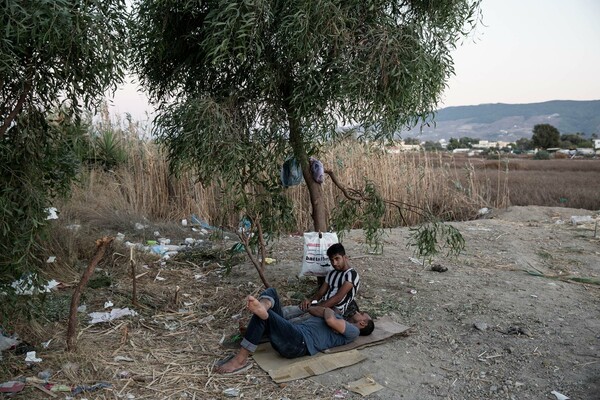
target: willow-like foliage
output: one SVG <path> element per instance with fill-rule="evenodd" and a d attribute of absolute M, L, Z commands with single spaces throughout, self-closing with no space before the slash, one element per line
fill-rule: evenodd
<path fill-rule="evenodd" d="M 326 229 L 325 213 L 321 210 L 322 196 L 320 187 L 310 181 L 309 156 L 318 155 L 319 149 L 346 133 L 340 126 L 358 125 L 361 138 L 389 140 L 402 128 L 430 121 L 453 69 L 451 50 L 479 21 L 479 0 L 416 0 L 394 1 L 372 0 L 139 0 L 134 4 L 133 45 L 133 66 L 152 99 L 160 107 L 154 131 L 166 147 L 173 169 L 194 167 L 202 181 L 220 178 L 225 186 L 237 188 L 236 200 L 242 211 L 252 200 L 246 195 L 252 183 L 274 190 L 283 158 L 293 153 L 301 165 L 310 196 L 316 230 Z M 380 212 L 380 207 L 366 206 L 363 210 Z"/>

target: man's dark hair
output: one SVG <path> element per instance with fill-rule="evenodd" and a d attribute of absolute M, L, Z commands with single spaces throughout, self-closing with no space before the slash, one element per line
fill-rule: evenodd
<path fill-rule="evenodd" d="M 366 336 L 370 335 L 373 331 L 375 327 L 373 320 L 368 320 L 367 325 L 363 328 L 359 330 L 360 334 L 358 335 L 362 336 Z"/>
<path fill-rule="evenodd" d="M 345 249 L 341 243 L 336 243 L 332 245 L 327 249 L 327 256 L 330 258 L 335 257 L 333 256 L 337 255 L 345 256 Z"/>

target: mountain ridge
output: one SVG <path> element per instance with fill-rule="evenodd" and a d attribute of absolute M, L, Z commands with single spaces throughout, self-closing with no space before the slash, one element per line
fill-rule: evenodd
<path fill-rule="evenodd" d="M 402 134 L 402 137 L 416 136 L 421 140 L 434 140 L 467 137 L 477 138 L 485 140 L 514 142 L 522 137 L 531 138 L 533 127 L 537 124 L 547 123 L 556 127 L 561 134 L 582 133 L 589 137 L 593 133 L 600 134 L 600 100 L 551 100 L 546 102 L 517 104 L 497 103 L 491 103 L 475 105 L 446 107 L 438 110 L 429 126 L 417 127 Z"/>

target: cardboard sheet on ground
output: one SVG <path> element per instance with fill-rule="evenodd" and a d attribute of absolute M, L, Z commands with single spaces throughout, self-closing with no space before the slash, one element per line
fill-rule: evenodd
<path fill-rule="evenodd" d="M 322 374 L 339 368 L 355 364 L 367 358 L 366 356 L 360 353 L 357 349 L 376 344 L 395 335 L 407 331 L 408 327 L 394 322 L 388 317 L 383 317 L 375 321 L 376 328 L 370 336 L 361 336 L 350 344 L 326 350 L 327 354 L 322 353 L 312 356 L 306 356 L 294 359 L 287 359 L 281 356 L 271 347 L 270 343 L 260 344 L 253 356 L 254 361 L 271 376 L 276 383 L 280 383 Z"/>

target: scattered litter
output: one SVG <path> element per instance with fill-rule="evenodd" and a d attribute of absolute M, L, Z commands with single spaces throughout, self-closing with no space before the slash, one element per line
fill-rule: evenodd
<path fill-rule="evenodd" d="M 192 215 L 191 219 L 191 223 L 194 225 L 198 225 L 202 228 L 206 230 L 215 230 L 216 228 L 210 225 L 206 222 L 200 219 L 195 215 Z"/>
<path fill-rule="evenodd" d="M 409 257 L 409 260 L 414 263 L 419 265 L 423 265 L 423 262 L 422 261 L 418 259 L 413 257 Z"/>
<path fill-rule="evenodd" d="M 466 229 L 470 231 L 491 231 L 493 230 L 489 228 L 479 227 L 470 227 Z"/>
<path fill-rule="evenodd" d="M 38 363 L 42 361 L 42 359 L 36 357 L 36 352 L 34 351 L 29 351 L 31 352 L 27 352 L 26 355 L 25 361 L 28 363 Z"/>
<path fill-rule="evenodd" d="M 77 395 L 84 392 L 91 392 L 99 390 L 99 389 L 108 388 L 112 387 L 111 383 L 101 382 L 90 386 L 82 385 L 74 387 L 71 391 L 72 395 Z"/>
<path fill-rule="evenodd" d="M 12 283 L 11 286 L 15 291 L 16 295 L 31 295 L 41 293 L 49 292 L 60 284 L 58 281 L 54 280 L 48 281 L 47 284 L 41 287 L 37 287 L 34 283 L 33 276 L 31 275 L 27 275 Z"/>
<path fill-rule="evenodd" d="M 38 378 L 44 381 L 47 381 L 52 375 L 52 370 L 48 369 L 38 373 L 37 376 Z"/>
<path fill-rule="evenodd" d="M 123 241 L 125 239 L 125 235 L 122 233 L 117 233 L 116 238 L 117 241 Z"/>
<path fill-rule="evenodd" d="M 104 303 L 104 307 L 105 309 L 108 308 L 112 307 L 114 305 L 110 300 Z"/>
<path fill-rule="evenodd" d="M 187 219 L 182 219 L 181 222 L 182 226 L 187 226 L 188 224 L 188 223 Z"/>
<path fill-rule="evenodd" d="M 478 215 L 483 216 L 488 214 L 492 211 L 489 208 L 485 207 L 482 208 L 478 210 Z"/>
<path fill-rule="evenodd" d="M 153 234 L 155 237 L 160 237 L 161 235 L 159 231 L 154 231 Z"/>
<path fill-rule="evenodd" d="M 134 359 L 130 357 L 124 356 L 115 356 L 114 359 L 115 362 L 121 362 L 119 361 L 130 362 L 134 362 Z"/>
<path fill-rule="evenodd" d="M 592 223 L 595 221 L 594 220 L 591 216 L 587 215 L 589 216 L 571 216 L 571 223 L 574 225 L 584 224 L 588 223 Z"/>
<path fill-rule="evenodd" d="M 566 396 L 554 390 L 550 392 L 558 399 L 556 400 L 569 400 L 569 397 Z"/>
<path fill-rule="evenodd" d="M 43 348 L 48 348 L 53 339 L 51 339 L 49 340 L 41 343 Z"/>
<path fill-rule="evenodd" d="M 267 257 L 266 257 L 264 261 L 265 261 L 265 263 L 269 265 L 277 261 L 276 260 L 276 259 L 271 258 Z"/>
<path fill-rule="evenodd" d="M 15 337 L 8 337 L 1 334 L 0 335 L 0 351 L 3 351 L 11 348 L 19 343 L 20 343 L 19 339 Z"/>
<path fill-rule="evenodd" d="M 56 256 L 49 256 L 47 260 L 46 259 L 46 263 L 51 264 L 49 263 L 54 263 L 56 260 Z"/>
<path fill-rule="evenodd" d="M 48 215 L 47 214 L 46 220 L 49 220 L 58 219 L 58 217 L 57 212 L 58 212 L 57 208 L 53 207 L 50 207 L 45 209 Z"/>
<path fill-rule="evenodd" d="M 342 389 L 338 389 L 334 392 L 333 397 L 335 399 L 344 399 L 348 396 L 349 392 L 346 390 Z"/>
<path fill-rule="evenodd" d="M 363 396 L 367 396 L 371 394 L 384 388 L 383 386 L 378 383 L 370 376 L 365 377 L 360 379 L 356 381 L 348 383 L 347 388 L 350 390 Z"/>
<path fill-rule="evenodd" d="M 87 308 L 87 305 L 85 304 L 83 304 L 81 305 L 77 308 L 78 313 L 79 312 L 86 312 Z"/>
<path fill-rule="evenodd" d="M 121 309 L 119 308 L 114 308 L 109 312 L 93 312 L 88 314 L 91 318 L 90 324 L 106 322 L 126 316 L 130 315 L 135 317 L 138 313 L 128 308 Z"/>
<path fill-rule="evenodd" d="M 215 320 L 215 319 L 214 315 L 210 315 L 200 319 L 198 322 L 200 324 L 205 324 L 211 321 Z"/>
<path fill-rule="evenodd" d="M 6 381 L 8 382 L 1 383 L 0 386 L 0 392 L 7 393 L 16 393 L 22 391 L 25 386 L 26 385 L 22 382 L 16 381 Z"/>
<path fill-rule="evenodd" d="M 246 217 L 243 217 L 240 221 L 238 225 L 238 232 L 242 233 L 247 232 L 249 232 L 252 226 L 252 224 L 250 220 Z"/>
<path fill-rule="evenodd" d="M 149 227 L 148 225 L 145 225 L 141 223 L 137 222 L 134 226 L 136 230 L 142 230 Z"/>
<path fill-rule="evenodd" d="M 158 281 L 164 281 L 167 279 L 165 278 L 164 278 L 160 276 L 159 277 L 160 271 L 155 277 L 155 279 L 153 280 Z"/>
<path fill-rule="evenodd" d="M 187 245 L 192 245 L 196 242 L 194 238 L 185 238 L 184 241 Z"/>
<path fill-rule="evenodd" d="M 240 390 L 237 388 L 228 388 L 223 391 L 223 394 L 227 397 L 238 397 L 240 394 Z"/>
<path fill-rule="evenodd" d="M 538 296 L 533 294 L 531 294 L 530 297 L 534 298 L 538 298 Z"/>
<path fill-rule="evenodd" d="M 418 293 L 417 292 L 415 289 L 411 289 L 407 291 L 409 293 L 413 295 Z"/>
<path fill-rule="evenodd" d="M 71 392 L 71 387 L 67 385 L 61 384 L 53 384 L 49 383 L 45 385 L 44 386 L 44 387 L 52 392 Z"/>

